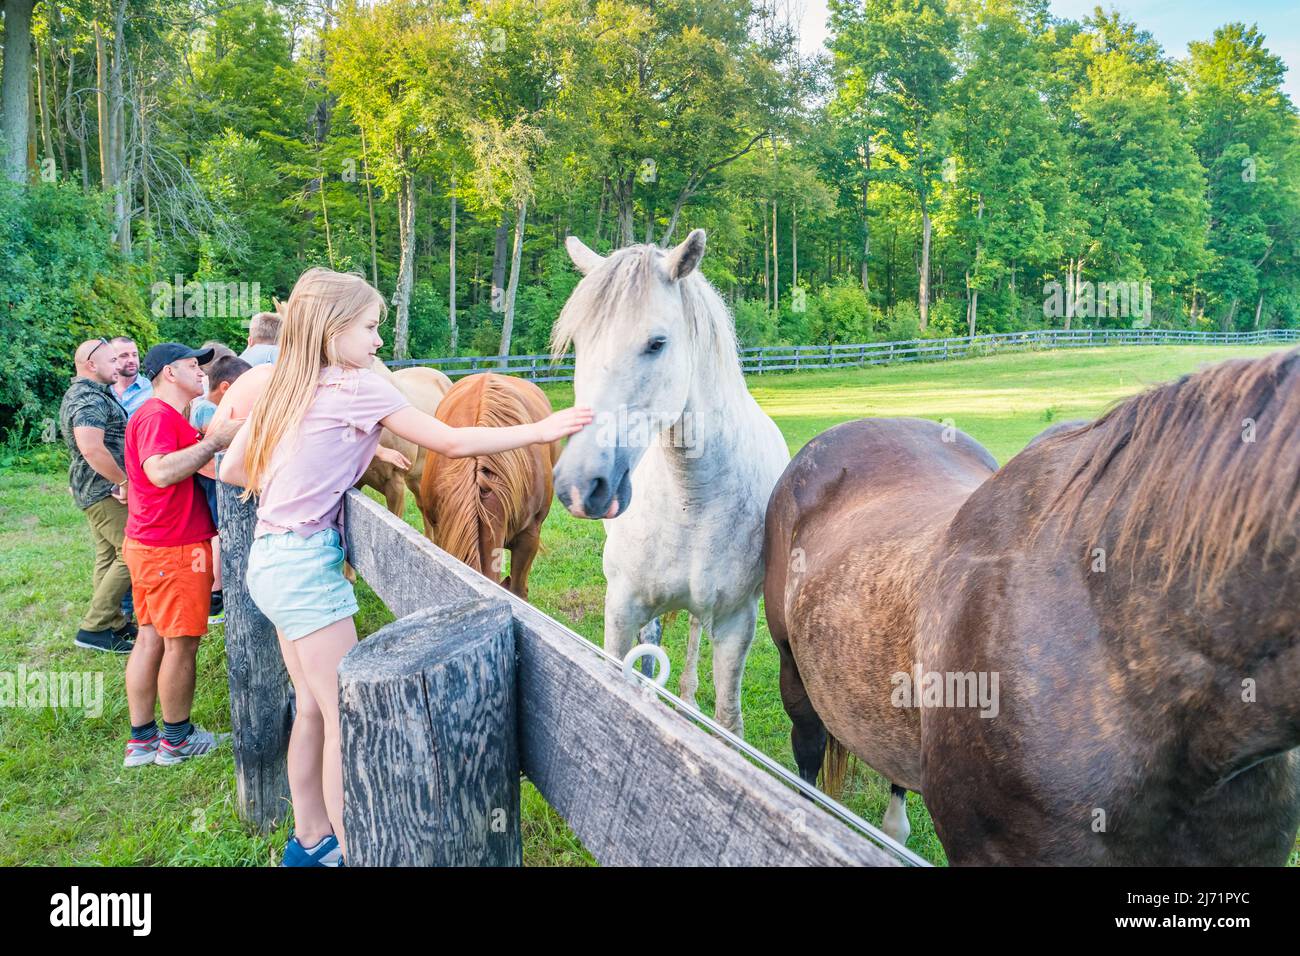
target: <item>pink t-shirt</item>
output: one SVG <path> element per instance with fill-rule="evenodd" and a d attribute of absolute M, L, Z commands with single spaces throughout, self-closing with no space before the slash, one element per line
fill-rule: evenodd
<path fill-rule="evenodd" d="M 397 388 L 372 370 L 332 366 L 323 368 L 314 398 L 296 435 L 285 435 L 273 454 L 257 509 L 258 520 L 254 537 L 291 530 L 305 537 L 331 527 L 342 533 L 341 506 L 345 493 L 361 478 L 372 459 L 381 437 L 380 420 L 410 404 Z"/>

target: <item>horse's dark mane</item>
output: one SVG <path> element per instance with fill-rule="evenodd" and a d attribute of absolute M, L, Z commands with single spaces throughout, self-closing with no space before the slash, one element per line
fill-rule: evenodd
<path fill-rule="evenodd" d="M 1047 519 L 1060 516 L 1098 546 L 1110 541 L 1111 558 L 1135 546 L 1164 560 L 1166 588 L 1180 572 L 1191 572 L 1200 596 L 1216 592 L 1229 572 L 1250 553 L 1268 559 L 1294 540 L 1300 503 L 1300 348 L 1255 359 L 1226 361 L 1123 401 L 1089 426 L 1047 439 L 1056 449 L 1079 448 L 1059 492 L 1039 517 L 1039 530 Z M 1105 479 L 1110 485 L 1109 497 L 1099 502 L 1096 491 Z"/>

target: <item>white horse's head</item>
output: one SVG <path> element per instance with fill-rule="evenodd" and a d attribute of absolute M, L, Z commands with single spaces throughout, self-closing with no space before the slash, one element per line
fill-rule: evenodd
<path fill-rule="evenodd" d="M 566 241 L 568 252 L 583 275 L 556 322 L 552 338 L 553 353 L 561 356 L 571 344 L 575 354 L 575 403 L 589 405 L 597 417 L 592 424 L 571 438 L 553 473 L 556 493 L 567 509 L 577 517 L 612 518 L 625 511 L 631 501 L 631 474 L 645 451 L 665 430 L 680 425 L 698 370 L 710 363 L 710 356 L 737 366 L 734 334 L 724 303 L 696 270 L 705 249 L 705 231 L 696 229 L 677 247 L 667 251 L 653 245 L 632 245 L 602 257 L 571 235 Z"/>

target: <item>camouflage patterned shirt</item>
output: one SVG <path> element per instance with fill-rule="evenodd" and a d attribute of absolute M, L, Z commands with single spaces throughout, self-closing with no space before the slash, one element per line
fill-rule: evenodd
<path fill-rule="evenodd" d="M 96 472 L 85 459 L 77 446 L 73 431 L 75 427 L 90 427 L 101 429 L 104 434 L 104 444 L 118 465 L 124 468 L 126 413 L 114 395 L 110 385 L 79 377 L 74 381 L 62 400 L 59 417 L 62 434 L 69 449 L 71 462 L 69 472 L 70 487 L 78 507 L 83 510 L 110 496 L 115 487 L 113 483 Z"/>

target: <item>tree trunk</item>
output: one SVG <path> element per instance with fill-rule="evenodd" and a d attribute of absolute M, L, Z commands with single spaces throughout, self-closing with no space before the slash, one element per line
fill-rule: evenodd
<path fill-rule="evenodd" d="M 928 318 L 930 283 L 930 260 L 932 229 L 932 224 L 924 199 L 921 206 L 922 217 L 922 246 L 918 295 L 919 322 L 920 330 L 924 332 L 928 325 Z"/>
<path fill-rule="evenodd" d="M 765 296 L 765 310 L 771 311 L 770 250 L 768 239 L 769 229 L 766 214 L 767 201 L 764 199 L 761 217 L 763 224 L 763 235 L 764 263 L 763 284 Z"/>
<path fill-rule="evenodd" d="M 3 126 L 3 174 L 7 180 L 19 183 L 26 182 L 28 150 L 31 50 L 31 21 L 34 0 L 3 0 L 5 32 L 3 72 L 0 76 L 0 116 Z"/>
<path fill-rule="evenodd" d="M 519 276 L 527 212 L 527 200 L 517 204 L 514 241 L 509 282 L 506 292 L 504 321 L 498 354 L 501 359 L 501 366 L 505 367 L 507 357 L 510 353 L 516 294 Z"/>
<path fill-rule="evenodd" d="M 798 282 L 797 229 L 797 204 L 793 204 L 792 209 L 792 276 L 791 280 L 792 286 L 792 290 L 797 286 Z"/>
<path fill-rule="evenodd" d="M 679 220 L 682 209 L 692 194 L 690 190 L 683 189 L 679 194 L 676 200 L 663 236 L 660 242 L 661 247 L 666 247 L 670 244 Z"/>
<path fill-rule="evenodd" d="M 415 241 L 414 230 L 414 177 L 409 171 L 403 173 L 399 184 L 398 197 L 398 208 L 400 255 L 399 272 L 393 302 L 397 312 L 394 330 L 393 359 L 401 359 L 407 357 L 409 339 L 409 310 L 413 281 Z M 404 169 L 406 167 L 407 155 L 403 147 L 400 158 Z"/>
<path fill-rule="evenodd" d="M 37 120 L 38 114 L 36 85 L 29 80 L 28 87 L 28 133 L 26 139 L 27 146 L 26 167 L 29 177 L 38 173 L 38 124 Z"/>
<path fill-rule="evenodd" d="M 634 206 L 633 206 L 636 171 L 634 170 L 617 182 L 615 191 L 618 208 L 618 240 L 617 247 L 631 245 L 634 241 Z"/>
<path fill-rule="evenodd" d="M 69 50 L 68 59 L 68 67 L 67 88 L 64 101 L 65 124 L 69 135 L 77 141 L 79 153 L 83 191 L 88 192 L 90 188 L 86 147 L 86 132 L 84 122 L 84 110 L 79 112 L 80 122 L 74 124 L 72 110 L 75 75 L 75 53 Z"/>
<path fill-rule="evenodd" d="M 1264 299 L 1264 293 L 1261 291 L 1258 299 L 1254 317 L 1253 326 L 1254 329 L 1259 329 Z"/>
<path fill-rule="evenodd" d="M 456 180 L 453 174 L 451 181 L 449 259 L 450 264 L 449 293 L 449 355 L 453 356 L 457 355 L 458 341 L 458 329 L 456 307 L 456 261 L 457 249 L 456 245 L 457 207 Z"/>
<path fill-rule="evenodd" d="M 969 270 L 966 274 L 968 297 L 968 318 L 969 336 L 975 336 L 977 317 L 978 289 L 972 288 Z M 978 275 L 979 264 L 982 253 L 982 240 L 977 238 L 975 260 L 975 267 Z M 978 196 L 977 223 L 982 223 L 982 217 L 984 210 L 984 203 L 982 194 Z"/>
<path fill-rule="evenodd" d="M 609 182 L 608 176 L 602 177 L 602 186 L 600 199 L 599 203 L 594 238 L 596 243 L 600 241 L 603 225 L 603 220 L 606 208 Z"/>
<path fill-rule="evenodd" d="M 368 153 L 365 129 L 361 127 L 361 141 L 363 156 L 363 174 L 365 178 L 370 230 L 370 249 L 372 264 L 372 285 L 378 290 L 379 284 L 377 269 L 377 256 L 376 225 L 372 183 L 369 173 L 368 164 Z"/>
<path fill-rule="evenodd" d="M 863 149 L 863 156 L 866 174 L 862 183 L 861 216 L 863 243 L 861 270 L 861 283 L 864 294 L 868 296 L 869 302 L 869 283 L 868 266 L 870 250 L 869 207 L 869 187 L 871 164 L 871 143 L 869 135 Z"/>
<path fill-rule="evenodd" d="M 98 142 L 101 178 L 101 188 L 105 190 L 111 189 L 114 181 L 111 159 L 111 123 L 107 91 L 108 85 L 107 55 L 104 44 L 103 34 L 97 19 L 93 26 L 96 57 L 96 96 L 98 131 Z"/>
<path fill-rule="evenodd" d="M 1222 330 L 1226 332 L 1232 330 L 1239 303 L 1239 298 L 1235 295 L 1231 302 L 1230 307 L 1222 322 Z"/>
<path fill-rule="evenodd" d="M 867 210 L 867 195 L 868 185 L 864 182 L 862 189 L 863 195 L 863 205 L 862 222 L 863 240 L 860 281 L 864 294 L 869 297 L 870 290 L 869 285 L 869 271 L 870 239 L 869 222 Z"/>
<path fill-rule="evenodd" d="M 774 198 L 772 202 L 772 304 L 773 310 L 779 312 L 779 268 L 777 202 Z"/>
<path fill-rule="evenodd" d="M 109 87 L 112 140 L 112 164 L 116 189 L 114 196 L 115 221 L 119 249 L 125 256 L 131 252 L 131 207 L 130 184 L 127 174 L 126 164 L 125 123 L 125 98 L 123 90 L 123 71 L 126 59 L 124 30 L 127 0 L 119 0 L 114 15 L 113 57 L 109 73 Z"/>
<path fill-rule="evenodd" d="M 1069 332 L 1074 311 L 1075 289 L 1075 260 L 1070 258 L 1067 269 L 1067 280 L 1065 294 L 1065 314 L 1064 329 Z"/>
<path fill-rule="evenodd" d="M 49 83 L 46 74 L 43 49 L 38 44 L 36 48 L 37 64 L 37 97 L 44 156 L 42 161 L 47 160 L 54 163 L 55 179 L 58 175 L 59 167 L 56 159 L 49 115 L 50 102 Z"/>
<path fill-rule="evenodd" d="M 318 172 L 317 185 L 321 203 L 324 228 L 327 245 L 327 255 L 330 268 L 335 269 L 335 260 L 332 245 L 332 235 L 329 221 L 325 185 L 326 180 L 320 157 L 320 152 L 318 143 Z"/>
<path fill-rule="evenodd" d="M 495 231 L 493 259 L 491 278 L 491 311 L 498 313 L 503 312 L 506 280 L 506 261 L 508 253 L 507 241 L 509 237 L 509 210 L 503 210 L 501 220 Z"/>

